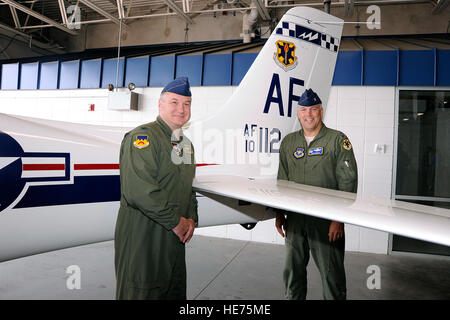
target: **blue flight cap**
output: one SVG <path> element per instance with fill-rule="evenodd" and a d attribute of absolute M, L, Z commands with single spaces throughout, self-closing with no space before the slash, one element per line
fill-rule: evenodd
<path fill-rule="evenodd" d="M 163 89 L 161 93 L 168 92 L 170 92 L 185 96 L 192 96 L 190 89 L 190 85 L 187 77 L 179 77 L 167 84 Z"/>
<path fill-rule="evenodd" d="M 304 106 L 306 107 L 322 104 L 322 102 L 317 94 L 311 89 L 306 89 L 299 99 L 298 101 L 298 105 Z"/>

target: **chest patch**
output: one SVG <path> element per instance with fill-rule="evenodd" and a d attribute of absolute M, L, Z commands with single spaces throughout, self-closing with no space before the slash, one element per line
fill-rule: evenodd
<path fill-rule="evenodd" d="M 293 156 L 297 159 L 304 157 L 305 153 L 304 152 L 304 148 L 299 148 L 301 147 L 297 148 L 295 152 L 294 151 Z"/>
<path fill-rule="evenodd" d="M 317 147 L 309 149 L 308 154 L 309 156 L 322 155 L 323 155 L 323 149 L 325 148 L 321 147 Z"/>
<path fill-rule="evenodd" d="M 146 147 L 150 146 L 150 142 L 148 136 L 149 135 L 137 135 L 133 143 L 134 147 L 139 148 L 137 149 L 142 149 Z"/>

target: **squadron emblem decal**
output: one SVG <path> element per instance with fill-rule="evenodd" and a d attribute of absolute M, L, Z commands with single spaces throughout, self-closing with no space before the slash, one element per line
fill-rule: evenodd
<path fill-rule="evenodd" d="M 285 71 L 289 71 L 295 68 L 298 64 L 298 60 L 295 55 L 295 51 L 296 47 L 293 43 L 286 41 L 282 41 L 280 40 L 276 42 L 276 47 L 277 51 L 274 54 L 274 60 L 278 66 L 282 68 Z"/>

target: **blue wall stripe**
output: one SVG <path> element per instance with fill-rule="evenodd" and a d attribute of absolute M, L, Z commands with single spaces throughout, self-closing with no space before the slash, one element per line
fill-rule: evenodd
<path fill-rule="evenodd" d="M 12 64 L 6 64 L 2 65 L 2 74 L 1 85 L 1 89 L 10 89 L 14 90 L 18 89 L 19 73 L 19 63 L 14 63 Z"/>
<path fill-rule="evenodd" d="M 151 58 L 150 74 L 149 85 L 150 87 L 154 87 L 165 86 L 169 82 L 174 79 L 175 56 L 160 56 Z"/>
<path fill-rule="evenodd" d="M 148 56 L 144 57 L 128 58 L 126 61 L 126 67 L 125 86 L 128 86 L 129 83 L 132 82 L 138 87 L 146 87 L 148 82 L 148 78 L 149 58 Z"/>
<path fill-rule="evenodd" d="M 79 60 L 75 60 L 73 61 L 69 61 L 61 62 L 60 70 L 59 89 L 73 89 L 78 88 L 79 78 L 79 72 L 80 62 Z"/>
<path fill-rule="evenodd" d="M 365 57 L 364 62 L 364 80 L 363 85 L 390 85 L 395 86 L 397 83 L 397 52 L 394 50 L 388 50 L 386 51 L 365 51 L 364 53 Z"/>
<path fill-rule="evenodd" d="M 85 60 L 81 62 L 80 86 L 80 88 L 99 88 L 100 82 L 101 62 L 103 61 L 100 59 L 93 60 Z"/>
<path fill-rule="evenodd" d="M 357 51 L 342 51 L 338 53 L 338 55 L 334 74 L 332 84 L 335 85 L 362 85 L 362 77 L 363 53 L 361 49 Z"/>
<path fill-rule="evenodd" d="M 113 84 L 114 87 L 116 87 L 117 64 L 117 57 L 112 59 L 104 59 L 103 62 L 102 77 L 101 88 L 107 88 L 108 84 Z M 123 87 L 124 77 L 124 64 L 125 66 L 124 58 L 120 58 L 119 63 L 119 72 L 117 78 L 117 87 Z"/>
<path fill-rule="evenodd" d="M 25 63 L 21 65 L 20 87 L 20 89 L 37 89 L 38 87 L 38 78 L 39 64 L 40 63 L 37 62 L 33 63 Z"/>
<path fill-rule="evenodd" d="M 399 85 L 406 86 L 433 86 L 435 81 L 435 69 L 434 54 L 433 50 L 400 50 L 400 76 Z"/>
<path fill-rule="evenodd" d="M 450 50 L 437 50 L 437 81 L 436 85 L 439 86 L 450 86 Z"/>
<path fill-rule="evenodd" d="M 437 73 L 438 69 L 437 62 L 437 49 L 435 48 L 433 48 L 433 56 L 434 66 L 433 71 L 434 69 L 433 80 L 433 86 L 436 86 L 437 84 Z"/>
<path fill-rule="evenodd" d="M 191 86 L 200 86 L 202 79 L 202 55 L 182 55 L 175 57 L 177 58 L 176 67 L 176 77 L 187 76 L 189 80 Z"/>
<path fill-rule="evenodd" d="M 39 89 L 57 89 L 58 81 L 59 64 L 56 60 L 55 62 L 51 62 L 41 63 L 39 79 Z"/>
<path fill-rule="evenodd" d="M 337 85 L 363 85 L 446 86 L 450 86 L 450 50 L 432 48 L 427 50 L 394 50 L 372 51 L 363 50 L 339 52 L 332 84 Z M 164 86 L 176 76 L 188 76 L 192 86 L 214 86 L 239 85 L 258 53 L 236 53 L 227 54 L 175 55 L 151 57 L 135 57 L 126 59 L 120 58 L 118 87 L 122 87 L 133 81 L 138 87 L 147 87 Z M 91 60 L 55 61 L 48 62 L 16 63 L 2 64 L 0 68 L 0 89 L 47 89 L 106 88 L 110 82 L 116 87 L 116 76 L 117 58 L 109 59 L 100 59 Z"/>
<path fill-rule="evenodd" d="M 241 81 L 242 80 L 256 58 L 258 54 L 256 53 L 234 53 L 232 59 L 233 57 L 232 68 L 232 85 L 235 86 L 239 85 Z"/>
<path fill-rule="evenodd" d="M 203 85 L 208 86 L 226 86 L 231 84 L 231 70 L 232 54 L 211 54 L 209 55 L 205 55 L 204 62 Z"/>

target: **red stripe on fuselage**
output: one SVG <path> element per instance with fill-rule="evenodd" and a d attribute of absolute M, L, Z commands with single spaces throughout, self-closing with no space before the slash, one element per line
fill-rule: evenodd
<path fill-rule="evenodd" d="M 115 170 L 119 169 L 119 164 L 75 164 L 74 166 L 74 170 Z"/>
<path fill-rule="evenodd" d="M 65 164 L 23 164 L 23 166 L 22 170 L 25 171 L 48 171 L 65 170 Z"/>

